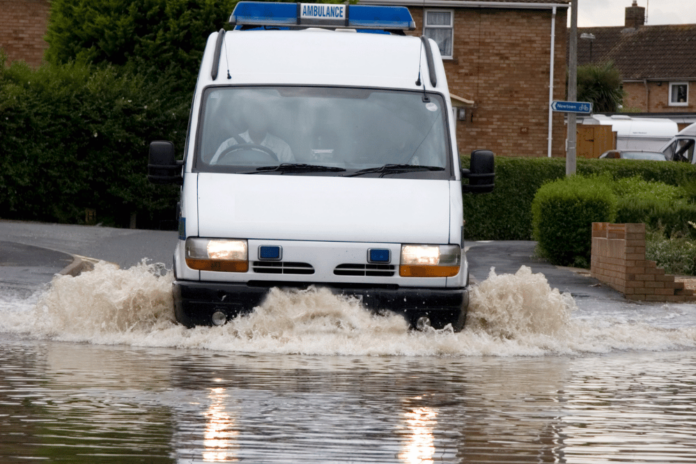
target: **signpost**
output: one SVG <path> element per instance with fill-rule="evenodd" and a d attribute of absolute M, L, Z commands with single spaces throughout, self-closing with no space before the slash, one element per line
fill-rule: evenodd
<path fill-rule="evenodd" d="M 554 112 L 558 112 L 580 114 L 590 114 L 592 111 L 592 102 L 558 101 L 553 101 L 551 107 Z"/>
<path fill-rule="evenodd" d="M 571 0 L 571 8 L 570 35 L 568 43 L 568 75 L 567 98 L 572 102 L 577 101 L 577 29 L 578 7 L 578 0 Z M 566 176 L 571 176 L 576 174 L 576 112 L 569 112 L 567 118 L 567 142 L 566 165 Z M 555 101 L 552 105 L 556 105 Z"/>

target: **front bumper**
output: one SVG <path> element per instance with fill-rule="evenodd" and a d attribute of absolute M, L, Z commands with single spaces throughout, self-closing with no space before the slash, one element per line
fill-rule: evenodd
<path fill-rule="evenodd" d="M 460 330 L 464 327 L 469 300 L 469 287 L 448 289 L 403 287 L 391 288 L 364 286 L 344 286 L 317 284 L 310 284 L 331 289 L 334 293 L 359 297 L 366 308 L 376 312 L 387 310 L 402 315 L 414 329 L 421 317 L 427 317 L 432 327 L 439 329 L 451 324 L 456 331 Z M 212 314 L 218 311 L 223 312 L 229 320 L 241 314 L 248 313 L 261 304 L 270 290 L 270 286 L 251 286 L 245 283 L 193 282 L 176 280 L 173 285 L 176 319 L 185 326 L 212 325 Z M 276 286 L 283 288 L 306 288 L 309 284 L 288 284 L 279 282 Z"/>

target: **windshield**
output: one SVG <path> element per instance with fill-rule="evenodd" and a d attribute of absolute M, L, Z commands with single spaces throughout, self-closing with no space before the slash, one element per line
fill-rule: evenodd
<path fill-rule="evenodd" d="M 695 144 L 693 139 L 678 139 L 669 145 L 665 152 L 668 159 L 676 161 L 687 161 L 692 163 L 696 163 L 696 159 L 694 157 L 694 146 Z"/>
<path fill-rule="evenodd" d="M 361 170 L 391 166 L 375 172 L 369 171 L 363 175 L 372 177 L 451 178 L 448 139 L 446 129 L 446 107 L 441 96 L 419 92 L 315 87 L 270 87 L 236 88 L 208 88 L 203 96 L 202 120 L 199 127 L 195 169 L 204 172 L 228 172 L 274 174 L 328 175 L 341 176 Z M 317 165 L 333 169 L 316 169 Z M 402 166 L 397 169 L 390 165 Z"/>
<path fill-rule="evenodd" d="M 664 155 L 660 153 L 640 152 L 623 152 L 623 159 L 645 160 L 649 160 L 664 161 L 666 160 Z"/>

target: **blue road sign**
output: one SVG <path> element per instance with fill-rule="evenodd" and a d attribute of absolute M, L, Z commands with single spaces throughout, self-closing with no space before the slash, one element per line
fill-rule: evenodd
<path fill-rule="evenodd" d="M 588 114 L 592 112 L 592 102 L 577 102 L 557 101 L 553 101 L 551 106 L 552 110 L 556 112 L 573 113 L 577 113 Z"/>

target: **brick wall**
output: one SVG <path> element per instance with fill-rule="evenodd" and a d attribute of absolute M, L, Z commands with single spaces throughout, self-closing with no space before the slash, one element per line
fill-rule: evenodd
<path fill-rule="evenodd" d="M 592 239 L 591 276 L 604 282 L 619 292 L 624 293 L 627 299 L 645 301 L 682 302 L 692 300 L 696 298 L 691 290 L 684 289 L 684 282 L 675 282 L 674 275 L 666 275 L 664 269 L 658 268 L 654 261 L 646 261 L 645 256 L 645 224 L 625 224 L 593 223 Z"/>
<path fill-rule="evenodd" d="M 474 8 L 455 8 L 453 59 L 444 61 L 450 93 L 475 101 L 472 121 L 457 121 L 457 137 L 460 153 L 470 153 L 473 149 L 487 148 L 502 156 L 547 156 L 551 17 L 551 10 L 517 10 Z M 567 35 L 566 9 L 558 9 L 556 23 L 554 86 L 554 99 L 563 100 L 565 95 L 565 62 Z M 565 157 L 565 130 L 563 114 L 553 113 L 553 156 Z M 409 7 L 417 26 L 412 35 L 422 35 L 423 8 Z"/>
<path fill-rule="evenodd" d="M 667 112 L 696 112 L 696 82 L 689 82 L 688 106 L 669 106 L 669 82 L 666 81 L 661 83 L 655 82 L 648 82 L 648 92 L 644 83 L 624 83 L 623 87 L 626 93 L 623 106 L 626 108 L 635 108 L 643 112 L 656 112 L 660 113 Z"/>
<path fill-rule="evenodd" d="M 0 46 L 8 56 L 8 62 L 22 60 L 34 67 L 40 66 L 45 51 L 48 45 L 43 38 L 46 34 L 49 14 L 49 0 L 0 0 Z"/>

